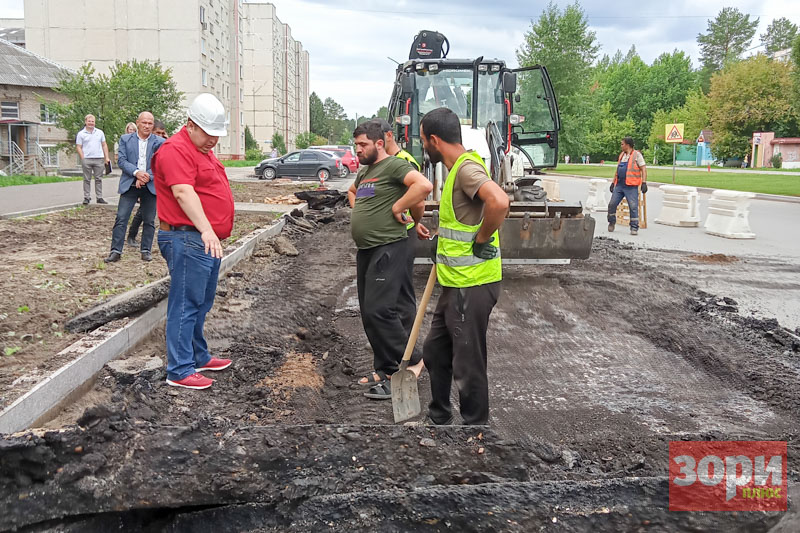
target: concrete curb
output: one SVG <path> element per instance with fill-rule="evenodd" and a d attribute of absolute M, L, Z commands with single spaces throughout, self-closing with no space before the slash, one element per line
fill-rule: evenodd
<path fill-rule="evenodd" d="M 0 215 L 0 219 L 7 219 L 20 218 L 52 213 L 71 209 L 83 206 L 82 202 L 71 204 L 66 204 L 46 207 L 23 211 L 1 214 Z"/>
<path fill-rule="evenodd" d="M 106 363 L 129 350 L 151 333 L 153 329 L 166 319 L 167 300 L 164 299 L 147 311 L 121 327 L 106 325 L 91 332 L 58 354 L 77 354 L 75 358 L 38 383 L 30 390 L 0 412 L 0 433 L 13 433 L 27 428 L 46 417 L 99 372 Z M 241 261 L 250 256 L 258 243 L 264 239 L 279 234 L 285 225 L 285 217 L 281 218 L 269 227 L 255 230 L 235 243 L 236 248 L 222 259 L 220 278 L 230 271 Z M 307 204 L 301 204 L 296 208 L 307 209 Z"/>
<path fill-rule="evenodd" d="M 800 203 L 800 197 L 767 194 L 761 193 L 754 193 L 755 195 L 754 199 L 790 203 Z M 612 177 L 585 176 L 562 173 L 542 173 L 543 176 L 558 176 L 583 179 L 606 179 L 610 181 Z M 715 189 L 714 188 L 696 187 L 697 191 L 703 193 L 712 194 Z M 670 183 L 665 183 L 648 181 L 648 186 L 658 188 L 662 185 L 673 185 Z M 747 191 L 738 191 L 742 193 Z"/>

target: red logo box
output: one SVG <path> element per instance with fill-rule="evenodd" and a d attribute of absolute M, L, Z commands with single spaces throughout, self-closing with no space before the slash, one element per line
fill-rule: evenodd
<path fill-rule="evenodd" d="M 787 511 L 787 442 L 781 441 L 670 441 L 669 446 L 669 511 Z"/>

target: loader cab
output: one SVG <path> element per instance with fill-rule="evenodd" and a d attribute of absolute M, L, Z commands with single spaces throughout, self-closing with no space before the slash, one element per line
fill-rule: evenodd
<path fill-rule="evenodd" d="M 423 151 L 419 133 L 419 125 L 422 117 L 428 112 L 439 107 L 447 107 L 457 114 L 462 125 L 483 131 L 490 122 L 496 125 L 504 153 L 508 153 L 513 144 L 527 159 L 526 168 L 532 170 L 554 167 L 557 163 L 558 131 L 561 125 L 557 104 L 546 69 L 542 65 L 514 70 L 508 69 L 503 61 L 480 58 L 477 60 L 441 59 L 412 59 L 398 67 L 395 84 L 389 107 L 389 121 L 395 125 L 395 137 L 419 162 L 423 163 Z"/>

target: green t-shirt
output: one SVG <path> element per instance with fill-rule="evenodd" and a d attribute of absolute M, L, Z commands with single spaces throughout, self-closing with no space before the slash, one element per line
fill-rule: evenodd
<path fill-rule="evenodd" d="M 407 238 L 406 226 L 395 219 L 391 210 L 393 204 L 406 193 L 407 189 L 403 182 L 406 175 L 413 169 L 408 161 L 395 157 L 387 157 L 381 161 L 359 171 L 355 181 L 356 193 L 355 205 L 351 217 L 351 233 L 358 249 L 366 249 Z"/>

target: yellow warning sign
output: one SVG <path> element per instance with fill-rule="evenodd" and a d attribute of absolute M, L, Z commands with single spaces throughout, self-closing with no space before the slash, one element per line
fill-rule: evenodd
<path fill-rule="evenodd" d="M 665 130 L 665 142 L 670 143 L 681 143 L 684 138 L 684 123 L 678 123 L 676 124 L 667 124 Z"/>

